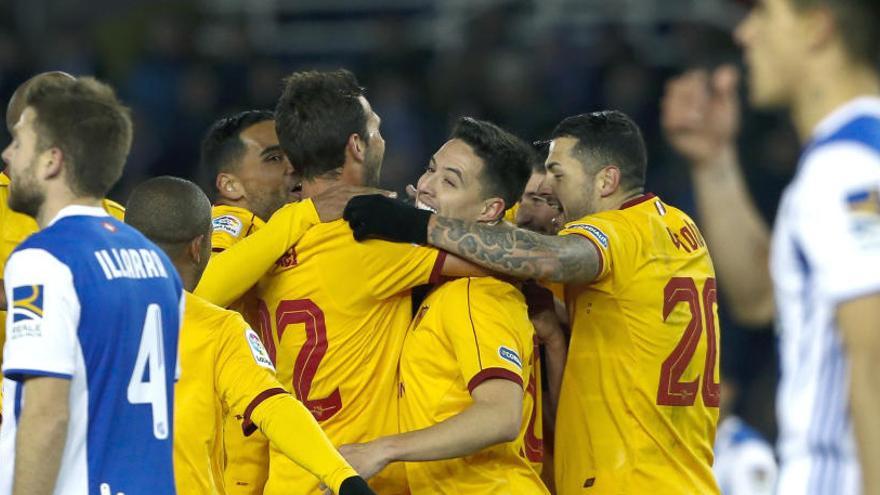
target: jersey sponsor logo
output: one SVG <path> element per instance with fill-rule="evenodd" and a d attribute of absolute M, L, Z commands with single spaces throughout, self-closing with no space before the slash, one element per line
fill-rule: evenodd
<path fill-rule="evenodd" d="M 604 248 L 608 248 L 609 244 L 608 236 L 604 232 L 598 228 L 592 225 L 588 224 L 573 224 L 566 227 L 569 229 L 577 229 L 585 231 L 591 234 Z"/>
<path fill-rule="evenodd" d="M 258 365 L 271 370 L 276 371 L 269 356 L 259 336 L 252 329 L 247 328 L 245 332 L 245 336 L 253 356 Z"/>
<path fill-rule="evenodd" d="M 498 349 L 498 353 L 501 358 L 513 364 L 522 369 L 522 361 L 517 352 L 510 348 L 502 345 Z"/>
<path fill-rule="evenodd" d="M 41 337 L 41 324 L 43 316 L 43 297 L 44 291 L 43 285 L 29 285 L 27 286 L 14 287 L 12 292 L 13 296 L 12 314 L 13 320 L 12 328 L 9 333 L 10 340 L 16 339 L 22 337 Z"/>
<path fill-rule="evenodd" d="M 234 237 L 238 237 L 243 228 L 243 224 L 241 220 L 232 215 L 223 215 L 212 219 L 212 228 L 214 232 L 224 232 L 233 236 Z"/>

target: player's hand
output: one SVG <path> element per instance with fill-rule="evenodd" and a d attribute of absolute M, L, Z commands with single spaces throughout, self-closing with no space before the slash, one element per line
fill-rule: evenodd
<path fill-rule="evenodd" d="M 667 139 L 673 148 L 680 153 L 695 166 L 705 166 L 728 150 L 734 147 L 740 124 L 740 105 L 737 91 L 739 79 L 739 71 L 733 65 L 723 65 L 710 74 L 704 70 L 693 70 L 669 81 L 662 102 L 662 125 Z"/>
<path fill-rule="evenodd" d="M 381 195 L 365 195 L 353 197 L 345 208 L 343 217 L 350 225 L 354 233 L 354 238 L 359 241 L 369 238 L 381 238 L 393 241 L 420 244 L 427 244 L 427 237 L 428 223 L 432 214 L 428 211 L 421 210 L 394 199 Z"/>
<path fill-rule="evenodd" d="M 346 184 L 334 186 L 311 198 L 320 218 L 321 222 L 328 222 L 341 218 L 346 205 L 352 197 L 363 195 L 380 195 L 392 198 L 397 198 L 397 193 L 376 188 L 347 185 Z"/>
<path fill-rule="evenodd" d="M 522 290 L 527 303 L 529 316 L 539 340 L 542 344 L 555 344 L 564 342 L 565 336 L 556 313 L 554 296 L 552 292 L 531 279 L 523 284 Z"/>
<path fill-rule="evenodd" d="M 389 462 L 381 441 L 375 441 L 366 443 L 342 445 L 339 449 L 339 451 L 347 461 L 363 479 L 369 479 L 382 470 Z"/>

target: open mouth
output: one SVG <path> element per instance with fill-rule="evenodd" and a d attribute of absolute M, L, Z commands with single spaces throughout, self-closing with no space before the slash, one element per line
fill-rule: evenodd
<path fill-rule="evenodd" d="M 429 211 L 432 213 L 437 214 L 437 209 L 428 205 L 421 201 L 417 199 L 415 203 L 416 208 L 423 210 Z"/>

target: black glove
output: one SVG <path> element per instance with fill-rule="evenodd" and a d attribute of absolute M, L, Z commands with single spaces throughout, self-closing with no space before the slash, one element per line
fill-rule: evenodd
<path fill-rule="evenodd" d="M 420 244 L 427 244 L 427 237 L 428 223 L 432 213 L 428 211 L 418 209 L 391 198 L 379 194 L 356 196 L 349 201 L 343 213 L 343 217 L 349 224 L 354 233 L 354 238 L 359 241 L 373 237 L 382 238 L 393 241 Z"/>
<path fill-rule="evenodd" d="M 375 493 L 361 477 L 357 476 L 353 476 L 344 480 L 341 485 L 338 495 L 376 495 Z"/>

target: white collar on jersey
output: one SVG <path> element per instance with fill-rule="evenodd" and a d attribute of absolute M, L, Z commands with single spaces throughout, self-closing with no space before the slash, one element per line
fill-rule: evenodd
<path fill-rule="evenodd" d="M 110 216 L 102 207 L 98 207 L 81 205 L 68 205 L 60 210 L 52 220 L 47 224 L 50 226 L 59 220 L 66 217 L 73 216 L 82 216 L 105 217 Z"/>
<path fill-rule="evenodd" d="M 880 116 L 880 96 L 876 95 L 866 95 L 857 97 L 843 104 L 824 117 L 815 127 L 812 136 L 813 141 L 823 138 L 830 135 L 858 115 L 871 114 Z"/>

